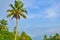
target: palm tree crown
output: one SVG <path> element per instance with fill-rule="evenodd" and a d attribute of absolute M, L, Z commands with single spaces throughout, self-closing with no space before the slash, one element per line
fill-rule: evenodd
<path fill-rule="evenodd" d="M 11 15 L 13 20 L 13 18 L 20 19 L 20 15 L 21 16 L 26 19 L 26 18 L 25 14 L 22 13 L 26 13 L 27 15 L 27 12 L 25 8 L 23 8 L 23 4 L 24 5 L 21 1 L 17 0 L 19 1 L 15 0 L 15 4 L 14 5 L 10 4 L 10 7 L 13 8 L 6 11 L 10 13 L 6 16 L 9 17 L 11 17 Z"/>
<path fill-rule="evenodd" d="M 7 21 L 5 19 L 1 19 L 3 20 L 0 20 L 0 24 L 5 25 L 7 25 Z"/>
<path fill-rule="evenodd" d="M 3 20 L 0 20 L 0 30 L 8 31 L 7 25 L 7 21 L 5 19 L 1 19 Z"/>

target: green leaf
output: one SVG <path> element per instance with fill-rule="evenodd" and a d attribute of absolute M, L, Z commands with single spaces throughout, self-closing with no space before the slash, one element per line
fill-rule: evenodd
<path fill-rule="evenodd" d="M 14 14 L 11 19 L 16 18 L 16 15 Z"/>
<path fill-rule="evenodd" d="M 12 13 L 10 13 L 6 16 L 9 17 L 10 17 L 14 14 Z"/>
<path fill-rule="evenodd" d="M 26 18 L 26 16 L 22 13 L 21 12 L 19 13 L 21 17 L 22 16 L 25 20 Z"/>
<path fill-rule="evenodd" d="M 21 11 L 26 13 L 27 15 L 27 12 L 25 8 L 22 8 Z"/>
<path fill-rule="evenodd" d="M 11 9 L 15 9 L 15 8 L 11 3 L 10 6 L 13 8 Z"/>
<path fill-rule="evenodd" d="M 7 10 L 7 12 L 13 12 L 15 10 Z"/>

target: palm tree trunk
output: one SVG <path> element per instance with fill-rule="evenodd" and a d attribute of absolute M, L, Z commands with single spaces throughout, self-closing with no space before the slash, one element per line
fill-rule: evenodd
<path fill-rule="evenodd" d="M 15 39 L 13 40 L 17 40 L 17 34 L 18 30 L 17 32 L 18 24 L 18 19 L 16 19 L 16 23 L 15 34 Z"/>

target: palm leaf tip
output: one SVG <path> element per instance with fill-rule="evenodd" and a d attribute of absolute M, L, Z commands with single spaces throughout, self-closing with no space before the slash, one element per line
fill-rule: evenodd
<path fill-rule="evenodd" d="M 7 10 L 7 12 L 10 12 L 10 10 Z"/>
<path fill-rule="evenodd" d="M 12 13 L 11 13 L 7 15 L 7 18 L 12 16 Z"/>
<path fill-rule="evenodd" d="M 26 19 L 26 16 L 25 15 L 21 17 L 25 18 L 23 19 Z"/>
<path fill-rule="evenodd" d="M 29 13 L 25 10 L 23 11 L 27 14 Z"/>
<path fill-rule="evenodd" d="M 27 14 L 28 13 L 26 9 L 23 11 Z"/>
<path fill-rule="evenodd" d="M 15 8 L 12 4 L 8 5 L 13 8 L 11 9 L 15 9 Z"/>
<path fill-rule="evenodd" d="M 8 10 L 5 11 L 8 12 Z"/>
<path fill-rule="evenodd" d="M 21 10 L 23 11 L 21 12 L 26 12 L 24 13 L 28 14 L 27 10 L 25 8 Z"/>
<path fill-rule="evenodd" d="M 24 14 L 20 13 L 20 16 L 24 18 L 25 20 L 26 18 L 26 16 Z"/>
<path fill-rule="evenodd" d="M 7 12 L 13 12 L 13 10 L 7 10 Z"/>
<path fill-rule="evenodd" d="M 7 15 L 7 19 L 9 16 L 10 15 Z"/>

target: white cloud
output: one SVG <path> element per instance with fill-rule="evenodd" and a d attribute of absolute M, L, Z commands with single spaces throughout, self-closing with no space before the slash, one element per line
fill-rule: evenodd
<path fill-rule="evenodd" d="M 44 17 L 49 18 L 54 18 L 58 16 L 58 12 L 57 14 L 55 10 L 51 8 L 51 9 L 46 10 L 46 16 Z"/>
<path fill-rule="evenodd" d="M 22 0 L 25 5 L 26 8 L 33 9 L 38 9 L 39 10 L 38 13 L 37 12 L 36 15 L 34 11 L 32 14 L 27 16 L 28 19 L 39 18 L 53 18 L 51 19 L 56 18 L 59 16 L 60 16 L 60 13 L 58 13 L 60 7 L 60 3 L 54 2 L 53 0 L 47 1 L 42 0 L 44 1 L 42 1 L 40 0 L 37 4 L 36 0 Z M 46 3 L 48 3 L 48 2 L 52 5 L 50 7 L 45 9 L 45 11 L 39 12 L 41 10 L 39 6 L 40 5 L 40 6 Z M 39 3 L 41 2 L 42 4 Z M 42 15 L 40 14 L 43 13 Z"/>
<path fill-rule="evenodd" d="M 59 12 L 60 4 L 59 3 L 55 4 L 53 3 L 51 7 L 49 8 L 44 12 L 46 15 L 45 17 L 48 18 L 55 18 L 59 16 L 60 16 L 60 14 L 57 12 Z"/>

